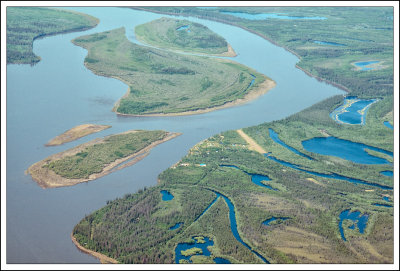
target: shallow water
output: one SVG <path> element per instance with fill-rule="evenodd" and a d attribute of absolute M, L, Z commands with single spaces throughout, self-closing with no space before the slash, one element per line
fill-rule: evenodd
<path fill-rule="evenodd" d="M 267 176 L 265 175 L 255 174 L 251 174 L 247 172 L 242 170 L 236 166 L 232 165 L 219 165 L 222 167 L 234 168 L 235 169 L 240 170 L 249 175 L 250 177 L 251 175 L 251 181 L 255 184 L 259 186 L 267 188 L 273 190 L 278 191 L 278 190 L 262 182 L 263 181 L 268 181 L 272 180 Z"/>
<path fill-rule="evenodd" d="M 278 220 L 278 223 L 286 220 L 290 218 L 287 217 L 272 217 L 266 220 L 261 224 L 268 226 L 269 226 L 271 222 Z"/>
<path fill-rule="evenodd" d="M 365 121 L 367 112 L 369 108 L 374 102 L 378 101 L 377 99 L 365 100 L 358 99 L 354 97 L 346 97 L 344 100 L 343 105 L 335 109 L 330 115 L 335 121 L 341 124 L 354 124 L 365 125 Z M 349 106 L 347 105 L 352 104 Z"/>
<path fill-rule="evenodd" d="M 385 176 L 392 177 L 393 177 L 393 171 L 387 170 L 389 171 L 382 171 L 379 173 Z"/>
<path fill-rule="evenodd" d="M 310 160 L 314 160 L 311 157 L 302 153 L 296 149 L 288 145 L 281 140 L 280 140 L 278 135 L 273 129 L 269 128 L 269 135 L 273 141 L 283 146 L 294 153 L 301 156 L 306 158 Z"/>
<path fill-rule="evenodd" d="M 393 130 L 394 129 L 393 125 L 392 125 L 387 121 L 385 121 L 384 124 L 385 126 Z"/>
<path fill-rule="evenodd" d="M 7 178 L 6 183 L 7 203 L 7 263 L 99 263 L 97 259 L 79 251 L 71 241 L 70 236 L 74 226 L 86 215 L 106 205 L 106 201 L 155 185 L 159 174 L 185 156 L 191 147 L 202 140 L 224 131 L 242 128 L 284 118 L 333 95 L 343 94 L 343 91 L 310 77 L 295 67 L 298 58 L 285 50 L 274 45 L 258 36 L 233 26 L 189 17 L 173 17 L 201 23 L 226 39 L 238 55 L 234 60 L 250 67 L 274 79 L 278 83 L 276 87 L 256 100 L 243 105 L 199 115 L 172 117 L 120 117 L 111 111 L 114 104 L 128 89 L 127 85 L 115 79 L 95 75 L 83 65 L 87 51 L 71 43 L 71 39 L 84 35 L 125 27 L 128 40 L 137 43 L 133 30 L 135 26 L 163 17 L 170 16 L 122 8 L 100 7 L 65 8 L 92 15 L 100 19 L 100 23 L 96 28 L 81 32 L 58 35 L 36 40 L 33 44 L 33 51 L 43 59 L 36 65 L 7 65 Z M 184 134 L 152 149 L 149 155 L 134 165 L 112 173 L 96 180 L 72 186 L 53 189 L 42 189 L 24 172 L 30 165 L 47 157 L 99 137 L 123 132 L 131 129 L 165 130 Z M 46 142 L 74 126 L 86 123 L 113 125 L 111 128 L 59 146 L 45 147 Z"/>
<path fill-rule="evenodd" d="M 204 243 L 199 243 L 193 236 L 194 243 L 179 243 L 175 249 L 175 263 L 179 265 L 179 261 L 183 259 L 192 262 L 190 259 L 192 255 L 187 256 L 183 256 L 181 252 L 195 247 L 200 249 L 202 250 L 202 254 L 198 254 L 201 255 L 206 256 L 210 256 L 211 254 L 207 247 L 209 246 L 213 246 L 214 242 L 207 237 L 204 237 Z"/>
<path fill-rule="evenodd" d="M 177 223 L 173 226 L 168 229 L 170 230 L 174 230 L 180 228 L 181 225 L 183 225 L 183 222 L 179 222 Z"/>
<path fill-rule="evenodd" d="M 348 228 L 350 229 L 355 229 L 355 225 L 357 225 L 357 227 L 360 233 L 363 234 L 365 229 L 366 228 L 369 216 L 368 214 L 360 215 L 362 214 L 358 211 L 351 212 L 350 210 L 346 210 L 340 213 L 339 217 L 340 221 L 339 222 L 339 230 L 343 240 L 346 241 L 346 239 L 344 235 L 343 226 L 342 227 L 343 220 L 347 219 L 351 220 L 355 223 Z"/>
<path fill-rule="evenodd" d="M 289 16 L 277 13 L 257 13 L 259 14 L 240 12 L 236 12 L 220 11 L 220 13 L 236 16 L 237 17 L 246 19 L 251 20 L 257 20 L 274 19 L 295 20 L 300 20 L 298 19 L 305 20 L 324 20 L 327 18 L 323 17 L 317 17 L 319 16 L 311 17 L 293 16 Z"/>
<path fill-rule="evenodd" d="M 375 68 L 369 67 L 369 65 L 378 63 L 381 61 L 366 61 L 364 62 L 357 62 L 353 64 L 357 66 L 357 67 L 361 67 L 361 70 L 364 71 L 371 70 Z"/>
<path fill-rule="evenodd" d="M 333 42 L 320 41 L 316 40 L 312 42 L 314 42 L 314 43 L 322 45 L 326 45 L 339 46 L 345 46 L 347 45 Z"/>
<path fill-rule="evenodd" d="M 169 191 L 165 190 L 161 190 L 160 192 L 162 195 L 162 200 L 165 201 L 169 201 L 173 199 L 174 197 Z"/>

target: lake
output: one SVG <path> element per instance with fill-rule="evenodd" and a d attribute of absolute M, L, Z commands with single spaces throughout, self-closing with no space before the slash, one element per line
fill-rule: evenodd
<path fill-rule="evenodd" d="M 181 159 L 198 142 L 221 132 L 246 127 L 284 118 L 334 95 L 343 95 L 343 91 L 310 77 L 294 66 L 300 60 L 284 49 L 276 46 L 256 35 L 234 26 L 195 18 L 169 16 L 124 8 L 102 7 L 69 7 L 65 9 L 78 11 L 100 18 L 100 23 L 96 28 L 81 32 L 58 35 L 36 40 L 33 44 L 33 51 L 43 59 L 36 66 L 22 65 L 7 65 L 7 128 L 6 132 L 7 146 L 6 189 L 7 263 L 100 263 L 97 259 L 79 251 L 71 241 L 70 236 L 74 226 L 86 215 L 106 205 L 107 201 L 157 184 L 158 175 Z M 135 43 L 134 26 L 164 17 L 190 20 L 203 24 L 226 39 L 238 55 L 232 59 L 252 68 L 276 81 L 276 87 L 258 99 L 243 105 L 199 115 L 171 117 L 120 117 L 111 111 L 115 102 L 126 93 L 128 86 L 115 79 L 95 75 L 83 65 L 87 51 L 69 42 L 79 36 L 125 27 L 128 39 Z M 184 134 L 152 149 L 149 155 L 136 164 L 93 181 L 72 186 L 53 189 L 42 189 L 24 172 L 30 165 L 52 155 L 96 138 L 133 129 L 165 130 Z M 111 128 L 59 146 L 44 147 L 48 140 L 75 126 L 86 123 L 112 125 Z"/>
<path fill-rule="evenodd" d="M 354 124 L 365 125 L 365 121 L 367 112 L 370 106 L 374 103 L 378 101 L 377 99 L 364 100 L 353 97 L 346 97 L 344 100 L 342 105 L 334 110 L 330 115 L 335 121 L 341 124 Z"/>

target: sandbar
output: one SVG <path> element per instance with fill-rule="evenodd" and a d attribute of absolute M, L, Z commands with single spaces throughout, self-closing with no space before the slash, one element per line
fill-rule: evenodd
<path fill-rule="evenodd" d="M 111 127 L 110 125 L 85 124 L 83 124 L 74 127 L 57 136 L 49 141 L 49 142 L 44 145 L 47 146 L 55 146 L 59 145 L 76 140 L 87 135 L 98 132 Z"/>

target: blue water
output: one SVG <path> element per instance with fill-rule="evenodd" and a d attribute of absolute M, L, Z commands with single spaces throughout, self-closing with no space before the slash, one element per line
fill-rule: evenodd
<path fill-rule="evenodd" d="M 276 220 L 284 221 L 290 218 L 287 217 L 272 217 L 266 220 L 261 224 L 268 226 L 269 226 L 270 223 Z"/>
<path fill-rule="evenodd" d="M 393 177 L 393 171 L 387 170 L 389 171 L 382 171 L 379 173 L 385 176 L 392 177 Z"/>
<path fill-rule="evenodd" d="M 194 243 L 179 243 L 175 249 L 175 263 L 179 265 L 179 261 L 183 259 L 187 260 L 191 263 L 190 257 L 194 255 L 185 256 L 180 253 L 183 251 L 196 247 L 202 249 L 202 255 L 206 256 L 210 256 L 211 254 L 207 247 L 209 246 L 213 246 L 214 242 L 207 237 L 204 237 L 204 243 L 198 243 L 196 239 L 193 236 L 192 238 L 194 241 Z"/>
<path fill-rule="evenodd" d="M 242 171 L 250 176 L 251 176 L 251 181 L 255 184 L 259 186 L 267 188 L 273 190 L 278 191 L 278 189 L 276 189 L 270 186 L 263 183 L 261 182 L 264 181 L 269 181 L 271 180 L 268 176 L 259 174 L 251 174 L 247 172 L 242 170 L 236 166 L 232 165 L 219 165 L 222 167 L 227 167 L 236 169 Z"/>
<path fill-rule="evenodd" d="M 361 70 L 364 71 L 374 69 L 370 67 L 367 67 L 372 64 L 378 63 L 381 61 L 367 61 L 365 62 L 357 62 L 353 64 L 355 65 L 362 68 Z"/>
<path fill-rule="evenodd" d="M 347 45 L 333 42 L 320 41 L 316 40 L 312 42 L 314 42 L 314 43 L 322 45 L 326 45 L 339 46 L 345 46 Z"/>
<path fill-rule="evenodd" d="M 180 228 L 180 227 L 183 223 L 184 222 L 179 222 L 177 223 L 173 226 L 168 229 L 170 230 L 174 230 Z"/>
<path fill-rule="evenodd" d="M 384 124 L 385 126 L 393 130 L 395 128 L 387 121 L 385 121 Z"/>
<path fill-rule="evenodd" d="M 375 99 L 365 100 L 358 99 L 354 97 L 345 97 L 343 105 L 335 109 L 330 115 L 335 121 L 339 123 L 365 125 L 365 117 L 370 105 L 378 100 Z M 345 108 L 345 107 L 347 101 L 352 102 L 351 106 Z"/>
<path fill-rule="evenodd" d="M 355 163 L 364 164 L 389 164 L 390 162 L 385 159 L 368 154 L 364 149 L 369 149 L 375 151 L 388 155 L 393 156 L 392 152 L 381 149 L 363 144 L 341 139 L 334 137 L 316 137 L 311 139 L 303 141 L 302 144 L 305 150 L 310 152 L 338 157 L 351 161 Z"/>
<path fill-rule="evenodd" d="M 214 262 L 217 264 L 228 264 L 232 263 L 228 260 L 223 258 L 217 257 L 218 258 L 214 258 Z"/>
<path fill-rule="evenodd" d="M 317 176 L 322 177 L 346 181 L 357 184 L 362 184 L 375 187 L 378 187 L 384 190 L 393 190 L 393 188 L 388 186 L 376 184 L 377 183 L 371 183 L 361 180 L 344 176 L 336 174 L 336 173 L 327 174 L 319 173 L 303 169 L 298 165 L 292 164 L 288 162 L 281 160 L 278 159 L 268 154 L 265 154 L 265 158 L 266 157 L 285 166 L 304 172 Z"/>
<path fill-rule="evenodd" d="M 269 135 L 273 141 L 283 146 L 296 154 L 297 154 L 310 160 L 314 160 L 311 157 L 302 153 L 296 149 L 286 144 L 282 141 L 280 140 L 278 135 L 273 129 L 269 128 Z"/>
<path fill-rule="evenodd" d="M 368 214 L 360 215 L 362 214 L 358 211 L 351 212 L 350 210 L 346 210 L 342 212 L 341 212 L 339 216 L 340 221 L 339 222 L 339 230 L 343 240 L 346 241 L 346 239 L 344 235 L 342 224 L 344 219 L 349 219 L 356 223 L 357 220 L 357 226 L 359 230 L 360 233 L 363 234 L 366 227 L 369 216 Z M 351 229 L 355 229 L 355 226 L 351 225 L 353 226 L 348 227 Z"/>
<path fill-rule="evenodd" d="M 160 192 L 162 195 L 162 200 L 165 201 L 169 201 L 173 199 L 174 197 L 169 191 L 165 190 L 161 190 Z"/>
<path fill-rule="evenodd" d="M 390 202 L 390 201 L 389 197 L 385 196 L 381 199 L 388 202 Z"/>
<path fill-rule="evenodd" d="M 189 32 L 191 30 L 187 29 L 189 28 L 189 25 L 186 25 L 179 27 L 176 29 L 177 31 L 186 30 Z"/>
<path fill-rule="evenodd" d="M 275 19 L 298 20 L 300 19 L 309 20 L 324 20 L 327 18 L 323 17 L 316 17 L 318 16 L 312 17 L 291 16 L 282 15 L 277 13 L 260 13 L 256 14 L 241 12 L 236 12 L 220 11 L 220 13 L 231 15 L 241 18 L 252 20 L 256 20 Z"/>
<path fill-rule="evenodd" d="M 385 204 L 375 203 L 371 205 L 377 206 L 390 208 L 394 208 L 393 207 L 392 205 Z"/>
<path fill-rule="evenodd" d="M 242 244 L 257 256 L 258 256 L 263 262 L 268 263 L 270 262 L 264 258 L 264 257 L 254 250 L 247 244 L 242 240 L 238 232 L 237 228 L 237 224 L 235 214 L 234 206 L 230 200 L 226 196 L 214 191 L 214 193 L 223 197 L 225 201 L 228 206 L 229 210 L 229 216 L 231 228 L 231 230 L 236 240 L 240 242 Z"/>

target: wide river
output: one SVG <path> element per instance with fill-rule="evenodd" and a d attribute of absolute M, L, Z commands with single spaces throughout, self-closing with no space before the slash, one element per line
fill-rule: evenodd
<path fill-rule="evenodd" d="M 71 230 L 84 216 L 104 206 L 107 200 L 112 200 L 142 188 L 156 185 L 158 175 L 186 155 L 189 149 L 198 142 L 223 131 L 245 127 L 280 119 L 302 110 L 324 99 L 344 92 L 332 86 L 316 81 L 294 66 L 300 60 L 294 55 L 247 31 L 230 25 L 193 18 L 188 19 L 205 25 L 225 38 L 232 46 L 238 55 L 234 60 L 255 69 L 276 81 L 276 87 L 258 99 L 244 105 L 199 115 L 172 117 L 119 117 L 111 111 L 113 105 L 127 90 L 127 85 L 117 80 L 94 75 L 82 65 L 87 51 L 69 42 L 79 36 L 113 29 L 124 26 L 129 39 L 135 43 L 134 26 L 159 18 L 164 15 L 122 8 L 100 7 L 87 7 L 69 8 L 100 18 L 100 23 L 96 28 L 86 31 L 48 37 L 34 42 L 34 52 L 43 59 L 36 65 L 7 65 L 7 259 L 7 263 L 98 263 L 98 259 L 80 252 L 70 240 Z M 135 165 L 113 173 L 94 181 L 73 186 L 53 189 L 42 189 L 24 172 L 30 165 L 51 155 L 95 138 L 132 129 L 161 129 L 184 134 L 154 148 L 148 156 Z M 46 141 L 77 125 L 85 123 L 106 124 L 112 128 L 57 147 L 44 147 Z"/>

